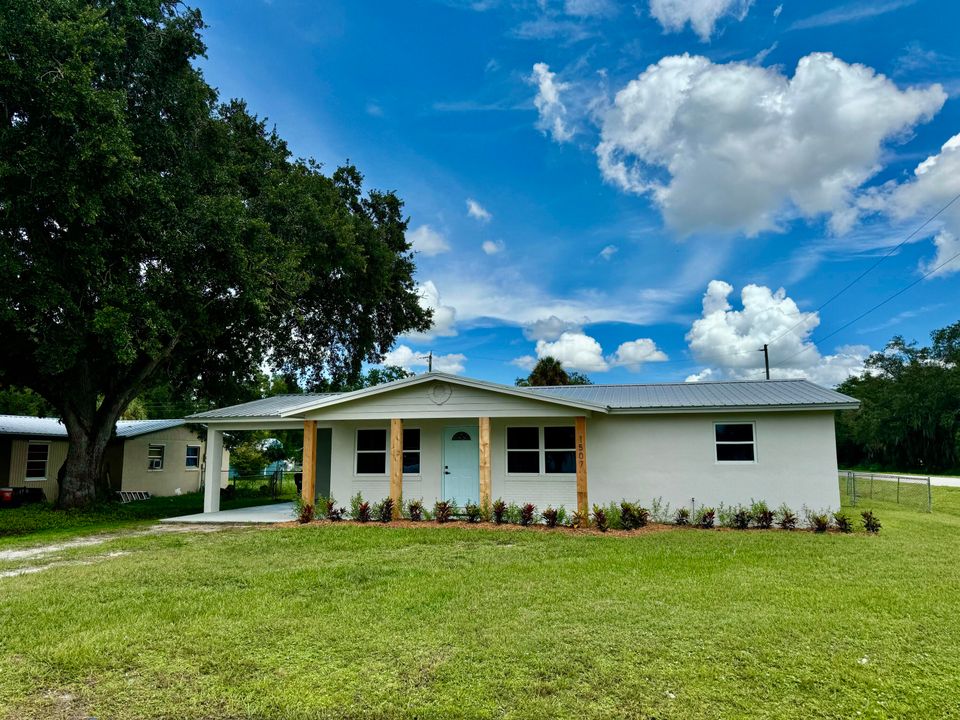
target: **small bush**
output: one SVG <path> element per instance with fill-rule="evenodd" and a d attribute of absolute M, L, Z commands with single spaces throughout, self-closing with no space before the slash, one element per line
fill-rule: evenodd
<path fill-rule="evenodd" d="M 750 513 L 756 526 L 761 529 L 769 529 L 772 525 L 774 521 L 774 514 L 764 501 L 757 501 L 752 503 Z"/>
<path fill-rule="evenodd" d="M 735 529 L 744 530 L 748 529 L 751 521 L 751 513 L 746 507 L 739 506 L 733 511 L 732 524 Z"/>
<path fill-rule="evenodd" d="M 355 496 L 351 497 L 350 502 L 350 515 L 355 521 L 358 517 L 358 513 L 360 505 L 364 502 L 362 495 L 359 491 Z"/>
<path fill-rule="evenodd" d="M 607 524 L 608 528 L 617 529 L 624 529 L 621 513 L 621 510 L 619 504 L 612 502 L 603 508 L 607 519 Z"/>
<path fill-rule="evenodd" d="M 482 515 L 482 511 L 479 505 L 469 501 L 464 507 L 464 516 L 468 523 L 475 524 L 480 522 Z"/>
<path fill-rule="evenodd" d="M 639 525 L 637 515 L 637 507 L 632 503 L 624 501 L 619 505 L 620 513 L 620 523 L 624 530 L 631 530 L 636 529 Z"/>
<path fill-rule="evenodd" d="M 371 513 L 371 508 L 369 502 L 364 501 L 359 504 L 353 516 L 353 519 L 361 523 L 366 523 L 370 521 L 372 516 Z"/>
<path fill-rule="evenodd" d="M 651 522 L 662 523 L 668 523 L 672 516 L 669 503 L 664 503 L 661 497 L 657 497 L 651 502 L 650 515 Z"/>
<path fill-rule="evenodd" d="M 493 503 L 492 510 L 492 514 L 493 522 L 498 525 L 504 524 L 507 520 L 507 505 L 502 499 L 498 499 Z"/>
<path fill-rule="evenodd" d="M 703 507 L 696 513 L 695 520 L 695 524 L 699 527 L 706 529 L 713 528 L 716 520 L 716 511 L 710 507 Z"/>
<path fill-rule="evenodd" d="M 389 497 L 378 503 L 377 503 L 374 509 L 374 515 L 376 520 L 381 523 L 388 523 L 392 521 L 393 518 L 394 500 Z"/>
<path fill-rule="evenodd" d="M 678 508 L 674 516 L 674 523 L 679 526 L 686 526 L 690 524 L 690 510 L 686 508 Z"/>
<path fill-rule="evenodd" d="M 507 522 L 511 524 L 519 524 L 521 515 L 521 507 L 512 501 L 507 507 L 506 516 Z"/>
<path fill-rule="evenodd" d="M 727 506 L 723 503 L 720 503 L 715 510 L 715 520 L 717 525 L 730 528 L 734 527 L 733 522 L 734 506 Z"/>
<path fill-rule="evenodd" d="M 569 526 L 574 529 L 579 529 L 588 527 L 588 519 L 583 516 L 579 511 L 574 511 L 571 516 Z"/>
<path fill-rule="evenodd" d="M 879 520 L 871 510 L 866 510 L 861 513 L 862 524 L 865 531 L 872 534 L 880 533 L 879 532 L 882 526 Z"/>
<path fill-rule="evenodd" d="M 597 505 L 593 505 L 593 524 L 595 528 L 601 532 L 606 532 L 608 529 L 608 520 L 606 511 L 601 507 Z"/>
<path fill-rule="evenodd" d="M 423 504 L 421 500 L 411 500 L 407 505 L 407 515 L 411 521 L 418 522 L 423 519 Z"/>
<path fill-rule="evenodd" d="M 797 516 L 784 504 L 780 506 L 776 514 L 776 522 L 779 527 L 784 530 L 792 530 L 796 529 L 798 522 Z"/>
<path fill-rule="evenodd" d="M 329 521 L 338 522 L 342 520 L 346 512 L 346 508 L 337 508 L 333 498 L 326 499 L 326 517 Z"/>
<path fill-rule="evenodd" d="M 815 533 L 824 533 L 829 529 L 830 523 L 830 517 L 827 513 L 821 512 L 808 511 L 805 518 L 807 526 L 812 529 Z"/>
<path fill-rule="evenodd" d="M 300 506 L 297 519 L 299 523 L 303 524 L 310 523 L 314 518 L 314 505 L 309 503 L 304 503 Z"/>
<path fill-rule="evenodd" d="M 530 503 L 526 503 L 521 508 L 520 513 L 519 524 L 522 526 L 528 526 L 534 522 L 536 518 L 536 507 Z"/>
<path fill-rule="evenodd" d="M 562 505 L 557 508 L 557 525 L 562 526 L 567 525 L 568 514 L 564 506 Z"/>
<path fill-rule="evenodd" d="M 637 528 L 642 528 L 649 524 L 651 512 L 642 506 L 636 508 L 636 514 Z"/>
<path fill-rule="evenodd" d="M 546 526 L 550 528 L 556 527 L 558 523 L 558 511 L 551 507 L 547 507 L 542 513 L 542 518 Z"/>
<path fill-rule="evenodd" d="M 833 520 L 836 527 L 841 533 L 851 533 L 853 530 L 853 523 L 850 517 L 845 513 L 837 511 L 833 515 Z"/>
<path fill-rule="evenodd" d="M 434 510 L 434 515 L 437 523 L 442 524 L 449 522 L 453 517 L 455 506 L 452 501 L 440 500 L 435 503 Z"/>

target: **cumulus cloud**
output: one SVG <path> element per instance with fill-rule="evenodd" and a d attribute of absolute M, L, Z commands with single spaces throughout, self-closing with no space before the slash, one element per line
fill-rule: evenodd
<path fill-rule="evenodd" d="M 603 259 L 609 261 L 618 251 L 617 246 L 611 244 L 606 246 L 599 252 L 599 256 Z"/>
<path fill-rule="evenodd" d="M 531 355 L 526 355 L 515 358 L 510 363 L 528 372 L 533 370 L 537 361 L 537 358 Z"/>
<path fill-rule="evenodd" d="M 468 216 L 484 223 L 489 222 L 492 218 L 492 214 L 478 202 L 472 198 L 468 198 L 466 201 Z"/>
<path fill-rule="evenodd" d="M 554 314 L 549 317 L 537 320 L 524 326 L 523 331 L 524 337 L 529 340 L 540 341 L 538 340 L 552 341 L 558 339 L 565 331 L 580 332 L 582 327 L 581 323 L 564 320 Z"/>
<path fill-rule="evenodd" d="M 452 306 L 443 304 L 437 287 L 434 282 L 429 280 L 418 286 L 419 301 L 421 306 L 433 311 L 432 327 L 424 333 L 411 333 L 406 336 L 414 341 L 426 341 L 438 337 L 452 337 L 458 334 L 456 326 L 456 309 Z"/>
<path fill-rule="evenodd" d="M 920 269 L 924 274 L 930 273 L 930 277 L 943 277 L 960 271 L 960 238 L 947 231 L 941 231 L 934 239 L 936 252 L 933 258 L 921 262 Z"/>
<path fill-rule="evenodd" d="M 776 69 L 741 63 L 716 64 L 704 57 L 686 55 L 664 57 L 622 88 L 601 118 L 601 137 L 595 153 L 604 179 L 628 192 L 649 195 L 660 208 L 668 225 L 682 235 L 707 230 L 756 233 L 780 229 L 784 219 L 828 215 L 835 233 L 847 230 L 857 214 L 851 211 L 857 190 L 878 171 L 885 142 L 898 138 L 939 111 L 947 97 L 940 85 L 902 90 L 884 76 L 863 65 L 847 63 L 826 52 L 801 57 L 792 79 Z M 556 112 L 540 119 L 547 127 Z"/>
<path fill-rule="evenodd" d="M 505 247 L 503 241 L 499 240 L 496 241 L 486 240 L 481 245 L 483 252 L 489 255 L 497 254 L 503 251 Z"/>
<path fill-rule="evenodd" d="M 546 134 L 550 135 L 556 142 L 565 142 L 571 139 L 574 132 L 567 122 L 567 109 L 561 96 L 570 86 L 566 83 L 557 81 L 556 73 L 552 72 L 546 63 L 539 62 L 534 65 L 530 82 L 537 86 L 537 93 L 534 99 L 534 104 L 538 112 L 539 117 L 536 127 Z"/>
<path fill-rule="evenodd" d="M 763 355 L 760 350 L 764 344 L 770 344 L 770 358 L 773 378 L 804 377 L 821 384 L 836 385 L 851 375 L 862 373 L 869 348 L 861 345 L 840 347 L 833 355 L 822 356 L 810 337 L 821 321 L 817 312 L 802 312 L 782 287 L 775 291 L 763 286 L 747 285 L 741 292 L 741 309 L 734 308 L 729 301 L 733 286 L 723 281 L 715 280 L 710 282 L 704 295 L 702 315 L 692 325 L 685 338 L 695 359 L 708 367 L 688 377 L 688 381 L 711 379 L 758 379 L 762 377 Z"/>
<path fill-rule="evenodd" d="M 754 0 L 649 0 L 650 15 L 655 18 L 667 32 L 681 32 L 688 23 L 703 42 L 709 40 L 719 19 L 723 17 L 732 17 L 740 22 L 745 18 Z"/>
<path fill-rule="evenodd" d="M 406 345 L 401 344 L 387 353 L 382 364 L 398 366 L 412 372 L 428 368 L 427 351 L 415 350 Z M 454 374 L 464 373 L 466 358 L 465 354 L 455 353 L 443 355 L 433 355 L 433 370 Z"/>
<path fill-rule="evenodd" d="M 414 251 L 426 256 L 433 256 L 447 252 L 451 249 L 444 235 L 434 229 L 429 225 L 424 224 L 409 233 L 408 238 Z"/>
<path fill-rule="evenodd" d="M 536 360 L 549 356 L 558 360 L 566 369 L 587 372 L 605 372 L 614 367 L 624 367 L 632 371 L 639 371 L 644 363 L 666 361 L 669 357 L 660 350 L 652 339 L 640 338 L 620 344 L 613 354 L 605 357 L 601 344 L 595 339 L 571 323 L 566 323 L 554 317 L 544 321 L 536 327 L 528 326 L 524 332 L 527 337 L 538 336 L 536 344 L 536 358 L 526 355 L 511 361 L 524 369 L 532 368 Z"/>

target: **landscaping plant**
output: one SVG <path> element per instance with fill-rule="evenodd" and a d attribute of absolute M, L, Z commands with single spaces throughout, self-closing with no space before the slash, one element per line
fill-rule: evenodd
<path fill-rule="evenodd" d="M 435 502 L 434 511 L 434 515 L 437 523 L 442 524 L 446 523 L 452 520 L 455 509 L 454 501 L 440 500 Z"/>
<path fill-rule="evenodd" d="M 583 516 L 579 511 L 574 511 L 571 516 L 569 526 L 573 529 L 579 529 L 588 527 L 588 519 Z"/>
<path fill-rule="evenodd" d="M 732 525 L 735 529 L 746 530 L 749 526 L 752 518 L 749 510 L 742 506 L 737 506 L 733 513 L 732 520 Z"/>
<path fill-rule="evenodd" d="M 638 506 L 636 510 L 636 518 L 637 528 L 643 528 L 648 524 L 650 520 L 651 512 L 642 506 Z"/>
<path fill-rule="evenodd" d="M 881 524 L 874 514 L 872 510 L 864 510 L 861 514 L 862 523 L 865 531 L 872 534 L 875 534 L 879 532 L 881 528 Z"/>
<path fill-rule="evenodd" d="M 806 514 L 806 525 L 816 533 L 824 533 L 829 529 L 830 523 L 830 517 L 827 513 L 808 511 Z"/>
<path fill-rule="evenodd" d="M 710 507 L 702 507 L 696 514 L 695 519 L 695 523 L 698 527 L 706 529 L 713 528 L 715 524 L 716 516 L 716 511 Z"/>
<path fill-rule="evenodd" d="M 757 501 L 752 503 L 750 513 L 757 527 L 761 529 L 769 529 L 772 525 L 774 521 L 774 512 L 772 512 L 764 501 Z"/>
<path fill-rule="evenodd" d="M 662 497 L 657 497 L 651 501 L 650 518 L 653 522 L 660 523 L 666 523 L 671 519 L 670 504 L 668 503 L 664 503 Z"/>
<path fill-rule="evenodd" d="M 558 511 L 551 507 L 547 507 L 542 513 L 542 518 L 546 526 L 550 528 L 556 527 L 558 523 Z"/>
<path fill-rule="evenodd" d="M 423 504 L 421 500 L 411 500 L 407 505 L 407 513 L 410 520 L 417 522 L 423 520 Z"/>
<path fill-rule="evenodd" d="M 593 525 L 601 532 L 606 532 L 608 529 L 608 520 L 606 512 L 603 508 L 597 505 L 593 505 Z"/>
<path fill-rule="evenodd" d="M 366 523 L 370 521 L 372 516 L 371 513 L 371 508 L 369 502 L 363 501 L 358 505 L 353 517 L 353 519 L 361 523 Z"/>
<path fill-rule="evenodd" d="M 634 504 L 626 501 L 622 501 L 619 506 L 620 512 L 620 523 L 623 530 L 632 530 L 639 527 L 637 516 L 637 510 Z"/>
<path fill-rule="evenodd" d="M 536 507 L 530 503 L 525 503 L 521 509 L 519 522 L 521 526 L 529 526 L 536 520 Z"/>
<path fill-rule="evenodd" d="M 796 515 L 784 504 L 778 509 L 776 522 L 779 527 L 784 530 L 792 530 L 796 529 L 798 520 Z"/>
<path fill-rule="evenodd" d="M 359 507 L 364 501 L 361 493 L 359 492 L 350 498 L 350 516 L 356 520 L 358 516 Z"/>
<path fill-rule="evenodd" d="M 479 505 L 469 501 L 464 507 L 464 514 L 468 523 L 475 524 L 480 522 L 482 515 L 482 511 Z"/>
<path fill-rule="evenodd" d="M 310 523 L 314 518 L 314 505 L 309 503 L 304 503 L 300 506 L 297 518 L 299 523 L 303 524 Z"/>
<path fill-rule="evenodd" d="M 519 524 L 520 520 L 521 512 L 520 506 L 513 502 L 511 502 L 507 507 L 506 514 L 507 522 L 513 524 Z"/>
<path fill-rule="evenodd" d="M 674 523 L 679 526 L 686 526 L 690 524 L 690 510 L 686 508 L 678 508 L 674 516 Z"/>
<path fill-rule="evenodd" d="M 387 523 L 391 522 L 393 518 L 394 500 L 389 496 L 375 506 L 374 513 L 376 520 L 381 523 Z"/>
<path fill-rule="evenodd" d="M 493 503 L 492 510 L 492 517 L 495 524 L 500 525 L 507 521 L 507 505 L 502 499 L 498 499 Z"/>
<path fill-rule="evenodd" d="M 346 510 L 345 508 L 336 508 L 335 501 L 332 497 L 326 500 L 326 518 L 330 521 L 337 522 L 342 520 Z"/>
<path fill-rule="evenodd" d="M 845 513 L 838 511 L 833 514 L 833 520 L 838 530 L 843 533 L 851 533 L 853 530 L 853 524 L 851 518 Z"/>

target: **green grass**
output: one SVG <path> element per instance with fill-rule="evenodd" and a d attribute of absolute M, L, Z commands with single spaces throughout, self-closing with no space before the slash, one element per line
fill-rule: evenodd
<path fill-rule="evenodd" d="M 955 717 L 960 706 L 960 573 L 960 517 L 956 511 L 927 514 L 876 505 L 884 527 L 879 536 L 746 531 L 673 530 L 629 537 L 448 527 L 412 529 L 346 524 L 122 537 L 97 547 L 71 551 L 59 565 L 39 573 L 0 579 L 0 717 L 150 718 L 475 717 L 544 718 L 689 717 Z M 105 560 L 106 552 L 129 553 Z"/>
<path fill-rule="evenodd" d="M 0 509 L 0 549 L 73 537 L 81 535 L 147 525 L 158 519 L 203 512 L 203 493 L 189 493 L 180 496 L 160 497 L 124 504 L 113 502 L 99 504 L 91 508 L 64 510 L 55 510 L 48 504 L 33 504 L 11 509 Z M 289 494 L 276 499 L 264 496 L 253 490 L 240 490 L 234 499 L 220 501 L 222 510 L 279 502 L 292 499 Z"/>

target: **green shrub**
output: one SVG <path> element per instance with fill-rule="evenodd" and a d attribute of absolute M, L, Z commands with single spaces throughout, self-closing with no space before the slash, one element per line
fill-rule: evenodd
<path fill-rule="evenodd" d="M 571 516 L 569 526 L 574 529 L 579 529 L 588 527 L 589 521 L 586 517 L 578 511 L 574 511 Z"/>
<path fill-rule="evenodd" d="M 564 506 L 560 505 L 557 509 L 557 525 L 562 526 L 567 525 L 568 514 Z"/>
<path fill-rule="evenodd" d="M 751 504 L 750 513 L 756 526 L 761 529 L 769 529 L 772 525 L 774 521 L 774 514 L 764 501 L 756 501 Z"/>
<path fill-rule="evenodd" d="M 513 524 L 519 524 L 521 515 L 521 509 L 519 505 L 513 502 L 511 502 L 507 507 L 506 516 L 507 522 Z"/>
<path fill-rule="evenodd" d="M 361 523 L 366 523 L 370 521 L 372 516 L 371 513 L 371 508 L 369 502 L 363 501 L 357 507 L 353 519 Z"/>
<path fill-rule="evenodd" d="M 817 512 L 807 509 L 805 512 L 805 520 L 807 527 L 811 529 L 816 533 L 824 533 L 829 529 L 830 523 L 830 515 L 824 512 Z"/>
<path fill-rule="evenodd" d="M 721 527 L 733 527 L 733 522 L 734 506 L 727 506 L 723 503 L 720 503 L 715 510 L 715 523 Z"/>
<path fill-rule="evenodd" d="M 374 515 L 376 520 L 381 523 L 387 523 L 391 522 L 393 518 L 394 502 L 392 498 L 388 497 L 374 506 Z"/>
<path fill-rule="evenodd" d="M 877 519 L 872 510 L 866 510 L 860 513 L 864 530 L 869 533 L 874 534 L 879 533 L 882 526 L 878 518 Z"/>
<path fill-rule="evenodd" d="M 593 525 L 601 532 L 606 532 L 608 529 L 608 520 L 606 511 L 598 505 L 593 505 Z"/>
<path fill-rule="evenodd" d="M 603 508 L 606 516 L 608 528 L 620 530 L 624 528 L 619 504 L 611 502 Z"/>
<path fill-rule="evenodd" d="M 851 533 L 853 530 L 853 524 L 851 518 L 846 513 L 838 511 L 833 514 L 833 521 L 838 530 L 843 533 Z"/>
<path fill-rule="evenodd" d="M 418 522 L 423 519 L 423 504 L 421 500 L 417 499 L 408 502 L 407 507 L 407 515 L 411 521 Z"/>
<path fill-rule="evenodd" d="M 636 509 L 636 513 L 637 527 L 642 528 L 649 524 L 651 514 L 649 510 L 639 505 Z"/>
<path fill-rule="evenodd" d="M 482 515 L 482 511 L 479 505 L 472 502 L 467 502 L 464 507 L 464 516 L 468 523 L 475 524 L 480 522 Z"/>
<path fill-rule="evenodd" d="M 690 524 L 690 510 L 686 508 L 678 508 L 674 516 L 674 523 L 679 526 L 686 526 Z"/>
<path fill-rule="evenodd" d="M 778 509 L 776 515 L 776 522 L 779 527 L 784 530 L 792 530 L 796 529 L 798 522 L 797 516 L 794 514 L 786 504 L 782 504 Z"/>
<path fill-rule="evenodd" d="M 622 529 L 629 531 L 640 527 L 637 515 L 637 509 L 635 504 L 626 501 L 622 501 L 619 506 L 620 522 Z"/>
<path fill-rule="evenodd" d="M 434 515 L 437 523 L 442 524 L 446 523 L 453 519 L 455 508 L 455 501 L 440 500 L 435 502 L 434 511 Z"/>
<path fill-rule="evenodd" d="M 542 512 L 542 517 L 544 524 L 548 527 L 553 528 L 557 526 L 558 522 L 558 511 L 549 506 Z"/>
<path fill-rule="evenodd" d="M 695 514 L 695 524 L 699 527 L 706 529 L 713 528 L 716 520 L 716 512 L 714 508 L 710 507 L 703 507 Z"/>
<path fill-rule="evenodd" d="M 361 493 L 357 492 L 350 500 L 350 515 L 355 521 L 358 517 L 358 513 L 360 506 L 364 501 Z"/>
<path fill-rule="evenodd" d="M 493 504 L 492 509 L 492 518 L 494 523 L 498 525 L 503 524 L 508 521 L 507 514 L 508 509 L 506 503 L 501 499 L 496 500 Z"/>
<path fill-rule="evenodd" d="M 297 518 L 299 523 L 303 524 L 310 523 L 314 518 L 314 505 L 309 503 L 303 503 L 299 510 Z"/>
<path fill-rule="evenodd" d="M 733 513 L 732 520 L 732 525 L 735 529 L 746 530 L 749 526 L 752 518 L 749 510 L 742 506 L 737 506 Z"/>
<path fill-rule="evenodd" d="M 333 498 L 328 498 L 325 502 L 326 517 L 329 521 L 336 522 L 341 521 L 346 512 L 345 507 L 337 508 Z"/>
<path fill-rule="evenodd" d="M 521 526 L 530 526 L 536 519 L 536 507 L 531 503 L 525 503 L 521 509 L 519 522 Z"/>
<path fill-rule="evenodd" d="M 650 514 L 650 521 L 663 524 L 668 522 L 672 519 L 670 504 L 663 502 L 662 497 L 658 497 L 651 501 Z"/>

